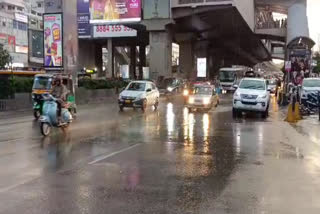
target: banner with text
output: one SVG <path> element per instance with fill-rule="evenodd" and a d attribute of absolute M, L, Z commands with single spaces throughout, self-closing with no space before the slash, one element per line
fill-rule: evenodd
<path fill-rule="evenodd" d="M 121 25 L 96 25 L 98 26 L 94 26 L 94 33 L 93 31 L 94 38 L 100 38 L 117 37 L 133 37 L 137 36 L 137 31 L 128 27 Z"/>

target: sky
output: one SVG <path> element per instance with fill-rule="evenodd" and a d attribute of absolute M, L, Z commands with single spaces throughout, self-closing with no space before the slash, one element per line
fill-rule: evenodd
<path fill-rule="evenodd" d="M 315 50 L 319 50 L 320 46 L 319 42 L 320 38 L 320 26 L 319 22 L 320 16 L 320 0 L 307 0 L 308 4 L 308 13 L 309 25 L 310 37 L 317 43 L 315 49 Z"/>

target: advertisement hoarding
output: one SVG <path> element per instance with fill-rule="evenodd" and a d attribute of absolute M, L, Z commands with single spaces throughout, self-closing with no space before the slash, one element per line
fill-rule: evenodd
<path fill-rule="evenodd" d="M 96 23 L 94 24 L 103 23 L 110 23 L 131 22 L 139 22 L 141 19 L 141 0 L 90 0 L 90 23 Z"/>
<path fill-rule="evenodd" d="M 142 4 L 144 4 L 143 9 L 144 19 L 166 19 L 170 18 L 170 13 L 171 9 L 170 4 L 170 0 L 147 0 Z"/>
<path fill-rule="evenodd" d="M 43 57 L 44 59 L 43 50 L 43 31 L 33 30 L 29 30 L 29 61 L 33 63 L 43 64 Z"/>
<path fill-rule="evenodd" d="M 15 52 L 17 53 L 21 53 L 28 54 L 28 47 L 26 46 L 20 46 L 16 45 L 15 48 Z"/>
<path fill-rule="evenodd" d="M 45 14 L 44 17 L 44 58 L 45 58 L 44 62 L 44 66 L 47 67 L 62 67 L 63 65 L 63 59 L 62 50 L 63 46 L 62 38 L 63 34 L 62 29 L 62 14 Z"/>
<path fill-rule="evenodd" d="M 207 75 L 207 59 L 205 58 L 198 58 L 197 61 L 197 77 L 206 77 Z"/>
<path fill-rule="evenodd" d="M 137 36 L 137 31 L 128 27 L 121 25 L 97 25 L 95 26 L 94 27 L 93 34 L 94 38 L 102 38 L 119 37 L 133 37 Z"/>
<path fill-rule="evenodd" d="M 90 38 L 91 36 L 91 30 L 90 19 L 89 4 L 89 0 L 77 0 L 77 9 L 78 27 L 78 37 L 81 38 Z"/>

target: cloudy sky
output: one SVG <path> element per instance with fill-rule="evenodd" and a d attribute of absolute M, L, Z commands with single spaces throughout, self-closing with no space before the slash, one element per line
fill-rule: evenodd
<path fill-rule="evenodd" d="M 320 44 L 319 45 L 320 35 L 320 26 L 319 22 L 320 18 L 320 0 L 307 0 L 308 2 L 308 11 L 309 25 L 310 35 L 311 37 L 317 44 L 315 48 L 318 50 L 319 50 Z"/>

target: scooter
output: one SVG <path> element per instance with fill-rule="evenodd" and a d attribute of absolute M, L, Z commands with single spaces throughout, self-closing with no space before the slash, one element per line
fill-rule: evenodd
<path fill-rule="evenodd" d="M 61 112 L 61 119 L 60 123 L 58 120 L 58 116 L 57 109 L 58 111 L 57 99 L 52 96 L 53 95 L 47 94 L 46 95 L 42 95 L 44 96 L 44 100 L 43 109 L 42 115 L 39 120 L 40 122 L 40 127 L 41 133 L 43 136 L 47 136 L 51 133 L 51 129 L 54 127 L 59 128 L 67 128 L 72 122 L 73 118 L 67 106 L 63 106 Z"/>
<path fill-rule="evenodd" d="M 35 113 L 33 113 L 36 120 L 38 120 L 42 114 L 42 110 L 43 104 L 44 103 L 42 97 L 42 95 L 33 95 L 33 112 Z"/>

